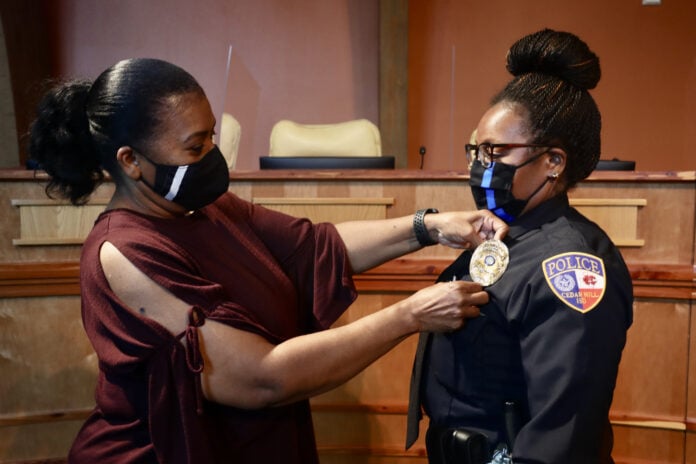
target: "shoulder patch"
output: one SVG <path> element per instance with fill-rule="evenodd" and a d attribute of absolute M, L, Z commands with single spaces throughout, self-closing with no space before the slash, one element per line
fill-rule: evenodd
<path fill-rule="evenodd" d="M 606 286 L 604 265 L 602 259 L 592 255 L 578 252 L 570 252 L 557 255 L 542 261 L 542 268 L 547 283 L 555 295 L 569 307 L 581 313 L 586 313 L 595 308 L 604 295 Z"/>

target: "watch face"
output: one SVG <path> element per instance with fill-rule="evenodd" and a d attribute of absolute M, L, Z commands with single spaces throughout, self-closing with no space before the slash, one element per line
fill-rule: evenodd
<path fill-rule="evenodd" d="M 507 268 L 509 261 L 509 252 L 507 246 L 500 240 L 493 239 L 485 241 L 478 246 L 474 251 L 471 259 L 469 271 L 472 280 L 484 286 L 489 286 L 496 282 L 504 273 Z"/>

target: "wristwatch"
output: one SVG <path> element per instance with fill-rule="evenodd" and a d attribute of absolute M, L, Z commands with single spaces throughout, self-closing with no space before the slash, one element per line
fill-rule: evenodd
<path fill-rule="evenodd" d="M 422 247 L 438 244 L 438 240 L 433 240 L 426 227 L 424 222 L 424 218 L 426 214 L 435 213 L 439 213 L 438 209 L 432 208 L 425 209 L 421 209 L 416 212 L 414 216 L 413 223 L 413 228 L 416 238 Z"/>

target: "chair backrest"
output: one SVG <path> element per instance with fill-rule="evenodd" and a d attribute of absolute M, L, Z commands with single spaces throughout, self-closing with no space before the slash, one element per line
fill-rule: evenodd
<path fill-rule="evenodd" d="M 239 122 L 230 113 L 223 113 L 221 120 L 219 142 L 218 147 L 223 154 L 227 162 L 228 168 L 234 169 L 236 162 L 241 135 L 241 127 Z"/>
<path fill-rule="evenodd" d="M 360 157 L 381 156 L 381 142 L 379 130 L 375 124 L 365 119 L 359 119 L 332 124 L 303 124 L 287 120 L 282 120 L 276 123 L 271 131 L 269 155 L 287 157 L 308 157 L 312 156 L 331 157 L 348 157 L 355 156 Z"/>

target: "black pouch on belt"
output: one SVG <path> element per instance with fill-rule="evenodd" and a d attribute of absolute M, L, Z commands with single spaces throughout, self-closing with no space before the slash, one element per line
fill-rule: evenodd
<path fill-rule="evenodd" d="M 490 457 L 487 438 L 482 433 L 462 428 L 441 427 L 431 425 L 428 430 L 426 437 L 426 445 L 428 452 L 429 464 L 485 464 L 489 462 Z"/>

